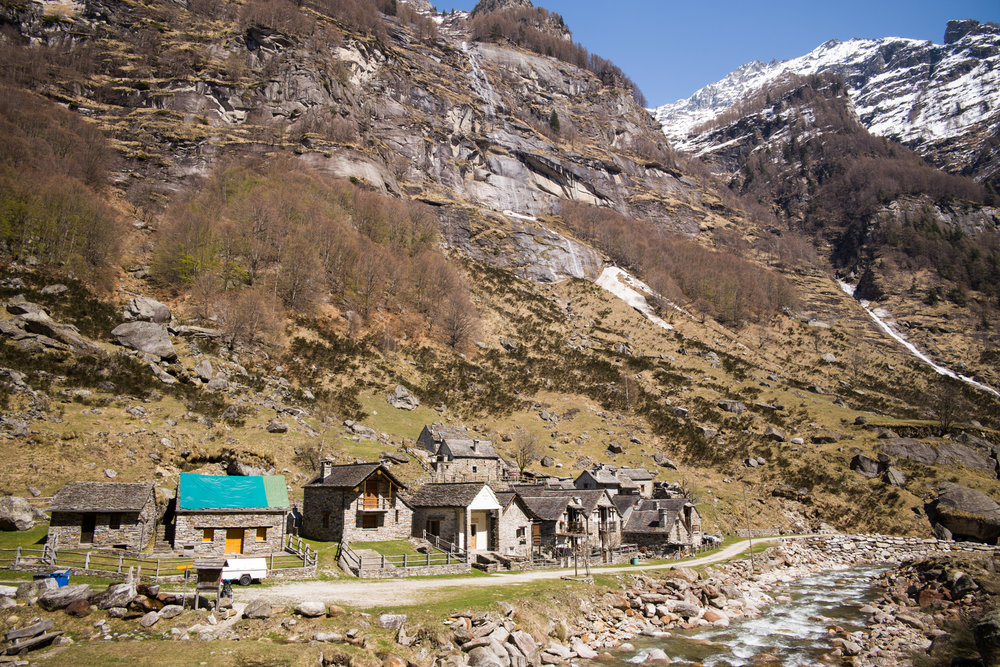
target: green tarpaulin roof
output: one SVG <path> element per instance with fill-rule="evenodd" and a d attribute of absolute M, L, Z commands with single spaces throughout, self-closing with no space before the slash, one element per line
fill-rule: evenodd
<path fill-rule="evenodd" d="M 200 509 L 240 509 L 263 508 L 288 509 L 289 503 L 284 477 L 280 475 L 268 476 L 213 476 L 190 473 L 181 473 L 178 491 L 178 508 L 191 510 Z"/>

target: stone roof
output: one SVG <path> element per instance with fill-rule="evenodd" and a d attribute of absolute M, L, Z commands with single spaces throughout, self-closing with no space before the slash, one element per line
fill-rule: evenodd
<path fill-rule="evenodd" d="M 623 476 L 634 481 L 650 481 L 655 479 L 655 475 L 647 469 L 641 468 L 632 468 L 624 467 L 618 470 L 619 477 Z"/>
<path fill-rule="evenodd" d="M 612 497 L 612 501 L 621 517 L 626 518 L 627 513 L 633 508 L 639 498 L 633 495 L 624 495 L 618 494 Z"/>
<path fill-rule="evenodd" d="M 487 440 L 477 440 L 466 438 L 460 439 L 446 438 L 439 449 L 438 454 L 441 455 L 446 448 L 451 457 L 456 458 L 500 459 L 491 441 Z"/>
<path fill-rule="evenodd" d="M 684 506 L 690 504 L 690 500 L 685 498 L 675 499 L 643 499 L 637 503 L 623 527 L 623 532 L 634 533 L 668 533 L 672 528 Z M 666 510 L 666 523 L 660 524 L 660 509 Z"/>
<path fill-rule="evenodd" d="M 571 497 L 549 496 L 521 496 L 521 498 L 527 508 L 541 521 L 555 521 L 561 518 L 571 500 Z"/>
<path fill-rule="evenodd" d="M 606 496 L 606 492 L 602 489 L 576 489 L 543 488 L 526 491 L 517 490 L 523 499 L 529 494 L 539 497 L 556 497 L 565 499 L 589 514 L 597 507 L 602 497 Z M 580 502 L 576 503 L 577 498 Z"/>
<path fill-rule="evenodd" d="M 81 512 L 139 512 L 153 496 L 154 487 L 153 483 L 77 482 L 68 482 L 53 497 L 50 509 L 54 511 Z"/>
<path fill-rule="evenodd" d="M 405 500 L 410 507 L 466 507 L 471 504 L 484 487 L 484 483 L 449 483 L 427 484 L 419 488 Z"/>
<path fill-rule="evenodd" d="M 468 439 L 468 430 L 465 426 L 449 425 L 439 422 L 435 422 L 424 427 L 433 440 L 440 443 L 446 439 Z"/>
<path fill-rule="evenodd" d="M 382 463 L 356 463 L 330 466 L 329 473 L 326 477 L 318 477 L 306 486 L 316 486 L 342 488 L 355 488 L 378 470 L 401 489 L 405 489 L 406 485 L 399 481 Z"/>

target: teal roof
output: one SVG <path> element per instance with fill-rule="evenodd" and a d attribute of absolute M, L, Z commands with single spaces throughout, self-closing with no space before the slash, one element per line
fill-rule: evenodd
<path fill-rule="evenodd" d="M 230 509 L 288 509 L 289 503 L 284 477 L 279 475 L 269 476 L 214 476 L 189 473 L 181 473 L 178 491 L 178 510 Z"/>

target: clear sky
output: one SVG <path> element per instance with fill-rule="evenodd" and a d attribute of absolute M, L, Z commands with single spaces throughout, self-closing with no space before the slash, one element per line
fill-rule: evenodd
<path fill-rule="evenodd" d="M 534 4 L 561 14 L 578 42 L 590 51 L 613 61 L 641 87 L 651 107 L 686 98 L 701 87 L 719 79 L 748 61 L 782 60 L 803 55 L 829 39 L 905 37 L 942 43 L 947 20 L 970 18 L 1000 23 L 1000 0 L 836 0 L 821 2 L 806 0 L 780 0 L 769 2 L 712 0 L 533 0 Z M 439 11 L 472 9 L 478 0 L 432 0 Z"/>

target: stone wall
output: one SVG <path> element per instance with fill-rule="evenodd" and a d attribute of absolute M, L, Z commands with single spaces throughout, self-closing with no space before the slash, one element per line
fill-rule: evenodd
<path fill-rule="evenodd" d="M 455 545 L 464 544 L 464 540 L 460 542 L 459 535 L 463 534 L 464 526 L 463 516 L 465 512 L 464 508 L 435 508 L 420 507 L 412 509 L 412 536 L 421 538 L 427 526 L 427 519 L 436 519 L 440 521 L 439 537 Z"/>
<path fill-rule="evenodd" d="M 411 509 L 394 494 L 388 502 L 386 511 L 380 513 L 380 525 L 375 528 L 363 528 L 362 513 L 356 509 L 356 504 L 362 493 L 335 487 L 304 487 L 302 534 L 311 539 L 334 542 L 343 540 L 352 541 L 383 541 L 406 538 L 411 534 L 413 518 Z M 380 496 L 380 504 L 386 501 Z"/>
<path fill-rule="evenodd" d="M 141 551 L 152 537 L 156 518 L 156 508 L 151 498 L 140 513 L 131 512 L 113 513 L 118 515 L 120 526 L 117 530 L 110 527 L 111 512 L 87 513 L 95 516 L 94 542 L 80 543 L 84 513 L 76 512 L 53 512 L 48 532 L 49 543 L 61 548 L 123 548 L 135 551 Z"/>
<path fill-rule="evenodd" d="M 972 542 L 959 542 L 929 538 L 876 535 L 841 535 L 837 534 L 812 537 L 804 540 L 805 544 L 811 548 L 823 551 L 831 555 L 851 556 L 861 560 L 884 561 L 893 561 L 902 558 L 911 558 L 938 556 L 959 552 L 1000 553 L 1000 547 Z"/>
<path fill-rule="evenodd" d="M 531 552 L 531 541 L 532 537 L 531 520 L 524 512 L 518 501 L 511 503 L 500 515 L 498 536 L 499 544 L 499 552 L 503 555 L 508 556 L 529 557 Z M 522 536 L 518 537 L 519 528 L 522 532 Z"/>
<path fill-rule="evenodd" d="M 196 556 L 222 556 L 225 552 L 227 529 L 243 529 L 243 555 L 261 555 L 283 551 L 283 543 L 286 511 L 263 513 L 232 512 L 204 513 L 177 513 L 176 518 L 174 548 Z M 258 528 L 266 528 L 265 540 L 258 540 Z M 212 529 L 211 541 L 204 541 L 205 529 Z"/>
<path fill-rule="evenodd" d="M 456 458 L 452 460 L 439 462 L 436 466 L 436 472 L 444 475 L 448 478 L 455 479 L 482 480 L 486 481 L 501 480 L 503 476 L 504 467 L 500 459 L 470 458 Z"/>

